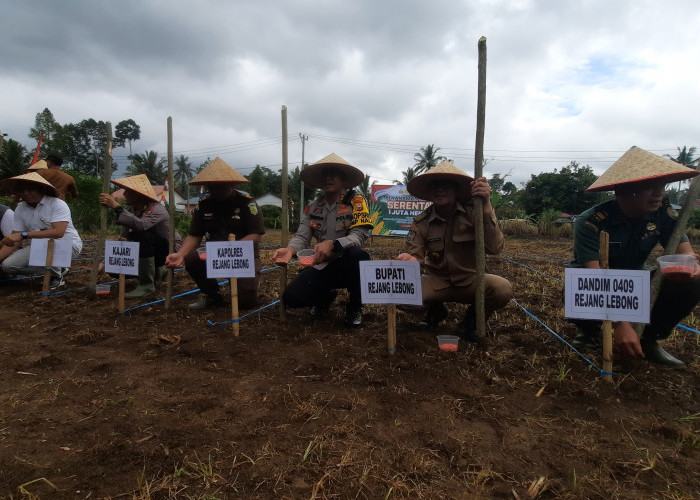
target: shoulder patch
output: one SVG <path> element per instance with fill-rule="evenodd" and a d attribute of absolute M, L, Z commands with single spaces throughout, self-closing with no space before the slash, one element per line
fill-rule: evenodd
<path fill-rule="evenodd" d="M 250 203 L 249 202 L 248 207 L 249 209 L 251 214 L 253 215 L 257 215 L 258 213 L 258 207 L 257 205 L 254 201 Z"/>
<path fill-rule="evenodd" d="M 669 206 L 666 211 L 668 216 L 672 219 L 676 220 L 678 217 L 678 213 L 676 210 Z"/>

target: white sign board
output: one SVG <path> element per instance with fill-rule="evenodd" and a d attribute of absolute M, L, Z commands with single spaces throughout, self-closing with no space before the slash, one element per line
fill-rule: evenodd
<path fill-rule="evenodd" d="M 139 251 L 139 242 L 109 240 L 105 240 L 105 272 L 115 274 L 138 275 Z"/>
<path fill-rule="evenodd" d="M 206 265 L 208 278 L 255 278 L 255 271 L 254 247 L 252 241 L 218 241 L 212 242 L 206 241 Z"/>
<path fill-rule="evenodd" d="M 567 268 L 565 272 L 565 317 L 574 318 L 649 323 L 650 311 L 650 271 L 606 269 Z"/>
<path fill-rule="evenodd" d="M 72 256 L 72 240 L 56 239 L 54 242 L 53 256 L 51 266 L 54 267 L 70 267 Z M 29 266 L 36 266 L 45 267 L 47 255 L 49 239 L 31 239 Z"/>
<path fill-rule="evenodd" d="M 416 261 L 387 260 L 381 261 L 377 260 L 359 261 L 361 284 L 361 292 L 362 302 L 366 304 L 399 304 L 422 305 L 422 294 L 420 264 Z"/>

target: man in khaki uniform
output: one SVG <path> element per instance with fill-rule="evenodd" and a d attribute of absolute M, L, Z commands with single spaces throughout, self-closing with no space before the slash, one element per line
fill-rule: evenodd
<path fill-rule="evenodd" d="M 450 162 L 444 161 L 435 167 L 409 181 L 406 189 L 415 197 L 430 201 L 434 203 L 415 219 L 407 238 L 407 252 L 399 255 L 398 260 L 418 260 L 422 265 L 423 304 L 429 306 L 427 317 L 420 323 L 424 328 L 433 329 L 449 314 L 443 302 L 455 302 L 469 304 L 466 314 L 457 327 L 457 335 L 468 341 L 476 341 L 475 313 L 473 305 L 476 289 L 476 259 L 473 197 L 482 198 L 485 249 L 488 254 L 498 254 L 504 247 L 504 238 L 490 202 L 490 189 L 485 177 L 474 180 Z M 495 311 L 507 305 L 513 295 L 511 283 L 500 276 L 485 274 L 485 310 L 487 319 Z"/>
<path fill-rule="evenodd" d="M 69 199 L 77 197 L 78 193 L 75 179 L 67 173 L 61 170 L 61 166 L 63 162 L 62 158 L 55 155 L 48 155 L 45 160 L 38 161 L 29 167 L 28 171 L 34 171 L 52 184 L 57 191 L 59 198 L 65 201 L 67 194 Z"/>
<path fill-rule="evenodd" d="M 311 307 L 311 316 L 324 316 L 337 295 L 336 288 L 346 288 L 349 293 L 349 300 L 346 306 L 345 325 L 352 327 L 362 327 L 362 309 L 359 261 L 371 259 L 362 247 L 372 227 L 366 200 L 362 195 L 350 189 L 363 181 L 365 174 L 335 154 L 331 154 L 302 170 L 300 179 L 310 188 L 323 190 L 324 194 L 306 207 L 298 229 L 286 248 L 277 249 L 272 256 L 276 264 L 287 264 L 299 250 L 308 249 L 313 237 L 316 241 L 312 265 L 304 269 L 286 289 L 283 296 L 284 303 L 291 308 Z"/>

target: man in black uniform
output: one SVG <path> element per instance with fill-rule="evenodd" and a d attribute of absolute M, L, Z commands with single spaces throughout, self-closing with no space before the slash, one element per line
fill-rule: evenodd
<path fill-rule="evenodd" d="M 190 304 L 189 308 L 198 309 L 223 305 L 223 298 L 219 292 L 217 280 L 206 278 L 206 260 L 201 260 L 196 250 L 204 237 L 208 241 L 227 241 L 229 234 L 235 234 L 236 241 L 251 240 L 254 244 L 254 253 L 256 264 L 256 278 L 238 279 L 238 297 L 240 308 L 247 309 L 255 307 L 258 301 L 258 287 L 260 270 L 258 245 L 264 231 L 262 215 L 258 206 L 252 198 L 239 192 L 235 189 L 238 184 L 249 182 L 246 178 L 218 157 L 193 178 L 189 184 L 207 186 L 210 195 L 200 201 L 194 212 L 188 235 L 177 253 L 169 254 L 166 259 L 166 266 L 173 268 L 184 265 L 205 296 L 198 301 Z"/>

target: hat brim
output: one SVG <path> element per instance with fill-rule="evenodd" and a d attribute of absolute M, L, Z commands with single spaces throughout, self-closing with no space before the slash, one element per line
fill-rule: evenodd
<path fill-rule="evenodd" d="M 47 196 L 58 197 L 58 192 L 51 184 L 32 180 L 30 179 L 23 179 L 9 178 L 0 181 L 0 186 L 4 191 L 15 194 L 19 192 L 23 185 L 30 185 Z"/>
<path fill-rule="evenodd" d="M 457 200 L 463 203 L 471 199 L 471 184 L 474 179 L 467 175 L 447 173 L 438 173 L 432 174 L 428 171 L 427 173 L 414 177 L 407 183 L 407 191 L 413 196 L 428 201 L 434 201 L 433 190 L 431 187 L 431 183 L 436 180 L 447 180 L 455 182 L 457 186 Z"/>
<path fill-rule="evenodd" d="M 307 166 L 301 171 L 300 176 L 301 181 L 305 183 L 308 187 L 316 189 L 323 189 L 325 186 L 325 178 L 324 171 L 329 168 L 334 168 L 342 172 L 344 177 L 344 181 L 343 185 L 346 190 L 362 183 L 365 177 L 364 173 L 356 167 L 350 165 L 338 163 L 320 163 Z"/>
<path fill-rule="evenodd" d="M 592 192 L 598 192 L 613 191 L 617 188 L 623 186 L 628 186 L 652 180 L 658 181 L 663 180 L 666 184 L 692 178 L 700 174 L 700 171 L 691 171 L 687 172 L 681 172 L 653 175 L 624 182 L 613 182 L 590 187 L 585 191 Z"/>

